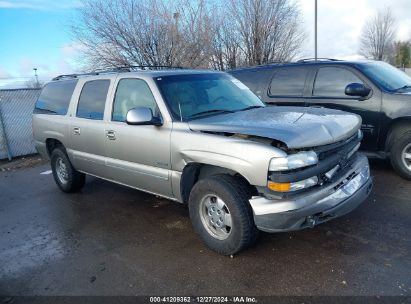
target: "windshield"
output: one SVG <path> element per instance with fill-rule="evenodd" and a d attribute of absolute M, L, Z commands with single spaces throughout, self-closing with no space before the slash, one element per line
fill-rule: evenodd
<path fill-rule="evenodd" d="M 184 121 L 208 116 L 221 114 L 250 109 L 256 107 L 265 107 L 264 103 L 255 95 L 241 82 L 228 74 L 218 73 L 204 73 L 202 74 L 193 74 L 177 75 L 158 77 L 154 78 L 174 118 Z"/>
<path fill-rule="evenodd" d="M 362 69 L 366 75 L 382 87 L 387 91 L 394 92 L 403 89 L 411 88 L 411 78 L 406 74 L 400 70 L 387 63 L 383 62 L 374 62 L 372 63 L 367 63 L 362 65 Z"/>

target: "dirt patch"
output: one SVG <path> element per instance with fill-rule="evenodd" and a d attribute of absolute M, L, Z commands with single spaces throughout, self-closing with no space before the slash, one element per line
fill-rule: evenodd
<path fill-rule="evenodd" d="M 36 154 L 32 155 L 21 157 L 16 158 L 11 161 L 5 160 L 0 160 L 0 172 L 9 171 L 14 171 L 20 169 L 30 168 L 33 167 L 47 163 L 47 160 L 43 159 L 40 155 Z"/>

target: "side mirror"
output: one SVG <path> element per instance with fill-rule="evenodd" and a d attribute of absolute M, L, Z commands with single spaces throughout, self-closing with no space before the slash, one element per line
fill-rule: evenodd
<path fill-rule="evenodd" d="M 352 84 L 348 84 L 345 89 L 345 94 L 349 96 L 353 96 L 364 97 L 368 96 L 371 90 L 372 89 L 368 88 L 362 84 L 358 83 L 350 83 Z"/>
<path fill-rule="evenodd" d="M 162 122 L 160 118 L 158 117 L 154 117 L 151 109 L 147 107 L 137 107 L 131 109 L 127 112 L 126 119 L 127 124 L 132 125 L 150 125 L 161 126 Z"/>

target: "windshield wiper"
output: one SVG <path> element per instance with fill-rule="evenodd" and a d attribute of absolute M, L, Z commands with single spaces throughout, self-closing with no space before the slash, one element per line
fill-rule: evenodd
<path fill-rule="evenodd" d="M 48 109 L 34 108 L 34 109 L 33 113 L 42 114 L 58 114 L 58 112 L 53 110 Z"/>
<path fill-rule="evenodd" d="M 244 108 L 238 111 L 246 111 L 251 109 L 260 108 L 264 108 L 265 106 L 258 105 L 255 105 L 251 106 Z"/>
<path fill-rule="evenodd" d="M 393 91 L 399 91 L 399 90 L 411 88 L 411 85 L 406 85 L 404 86 L 396 89 Z"/>
<path fill-rule="evenodd" d="M 212 110 L 208 110 L 199 112 L 193 114 L 188 117 L 189 119 L 194 118 L 200 116 L 204 116 L 202 115 L 217 113 L 215 114 L 232 113 L 235 111 L 220 109 L 210 109 Z"/>

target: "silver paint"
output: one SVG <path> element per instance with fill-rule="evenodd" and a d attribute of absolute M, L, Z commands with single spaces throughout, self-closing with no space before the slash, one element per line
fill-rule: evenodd
<path fill-rule="evenodd" d="M 42 156 L 47 157 L 46 139 L 56 139 L 64 145 L 70 160 L 76 169 L 82 172 L 134 188 L 182 202 L 181 191 L 181 179 L 183 170 L 187 165 L 195 163 L 210 165 L 241 174 L 251 185 L 266 186 L 269 161 L 275 157 L 283 157 L 287 155 L 285 151 L 270 145 L 270 139 L 282 142 L 289 148 L 307 148 L 331 143 L 345 139 L 357 132 L 361 124 L 361 120 L 358 116 L 335 110 L 288 107 L 271 107 L 246 111 L 200 119 L 188 122 L 173 121 L 153 78 L 184 73 L 210 73 L 206 71 L 144 71 L 138 72 L 80 77 L 70 103 L 67 116 L 33 114 L 33 123 L 34 137 L 37 149 Z M 111 121 L 111 114 L 115 90 L 119 81 L 124 78 L 137 78 L 146 81 L 155 98 L 162 117 L 162 125 L 129 125 L 124 122 Z M 75 118 L 78 99 L 83 85 L 88 80 L 107 79 L 111 81 L 107 97 L 103 121 Z M 265 141 L 257 141 L 237 136 L 225 136 L 217 132 L 248 135 L 265 138 Z M 291 202 L 272 201 L 268 207 L 265 201 L 265 208 L 278 208 Z M 320 197 L 330 189 L 320 188 L 309 197 Z M 259 213 L 260 209 L 258 198 L 253 198 L 250 205 Z M 314 203 L 313 199 L 305 202 Z"/>
<path fill-rule="evenodd" d="M 224 115 L 219 115 L 189 122 L 190 129 L 198 131 L 227 132 L 258 136 L 277 140 L 283 142 L 290 148 L 304 148 L 329 144 L 345 139 L 356 132 L 361 127 L 361 118 L 354 114 L 350 114 L 341 111 L 322 108 L 298 107 L 274 107 L 260 108 L 242 112 L 237 112 Z"/>

